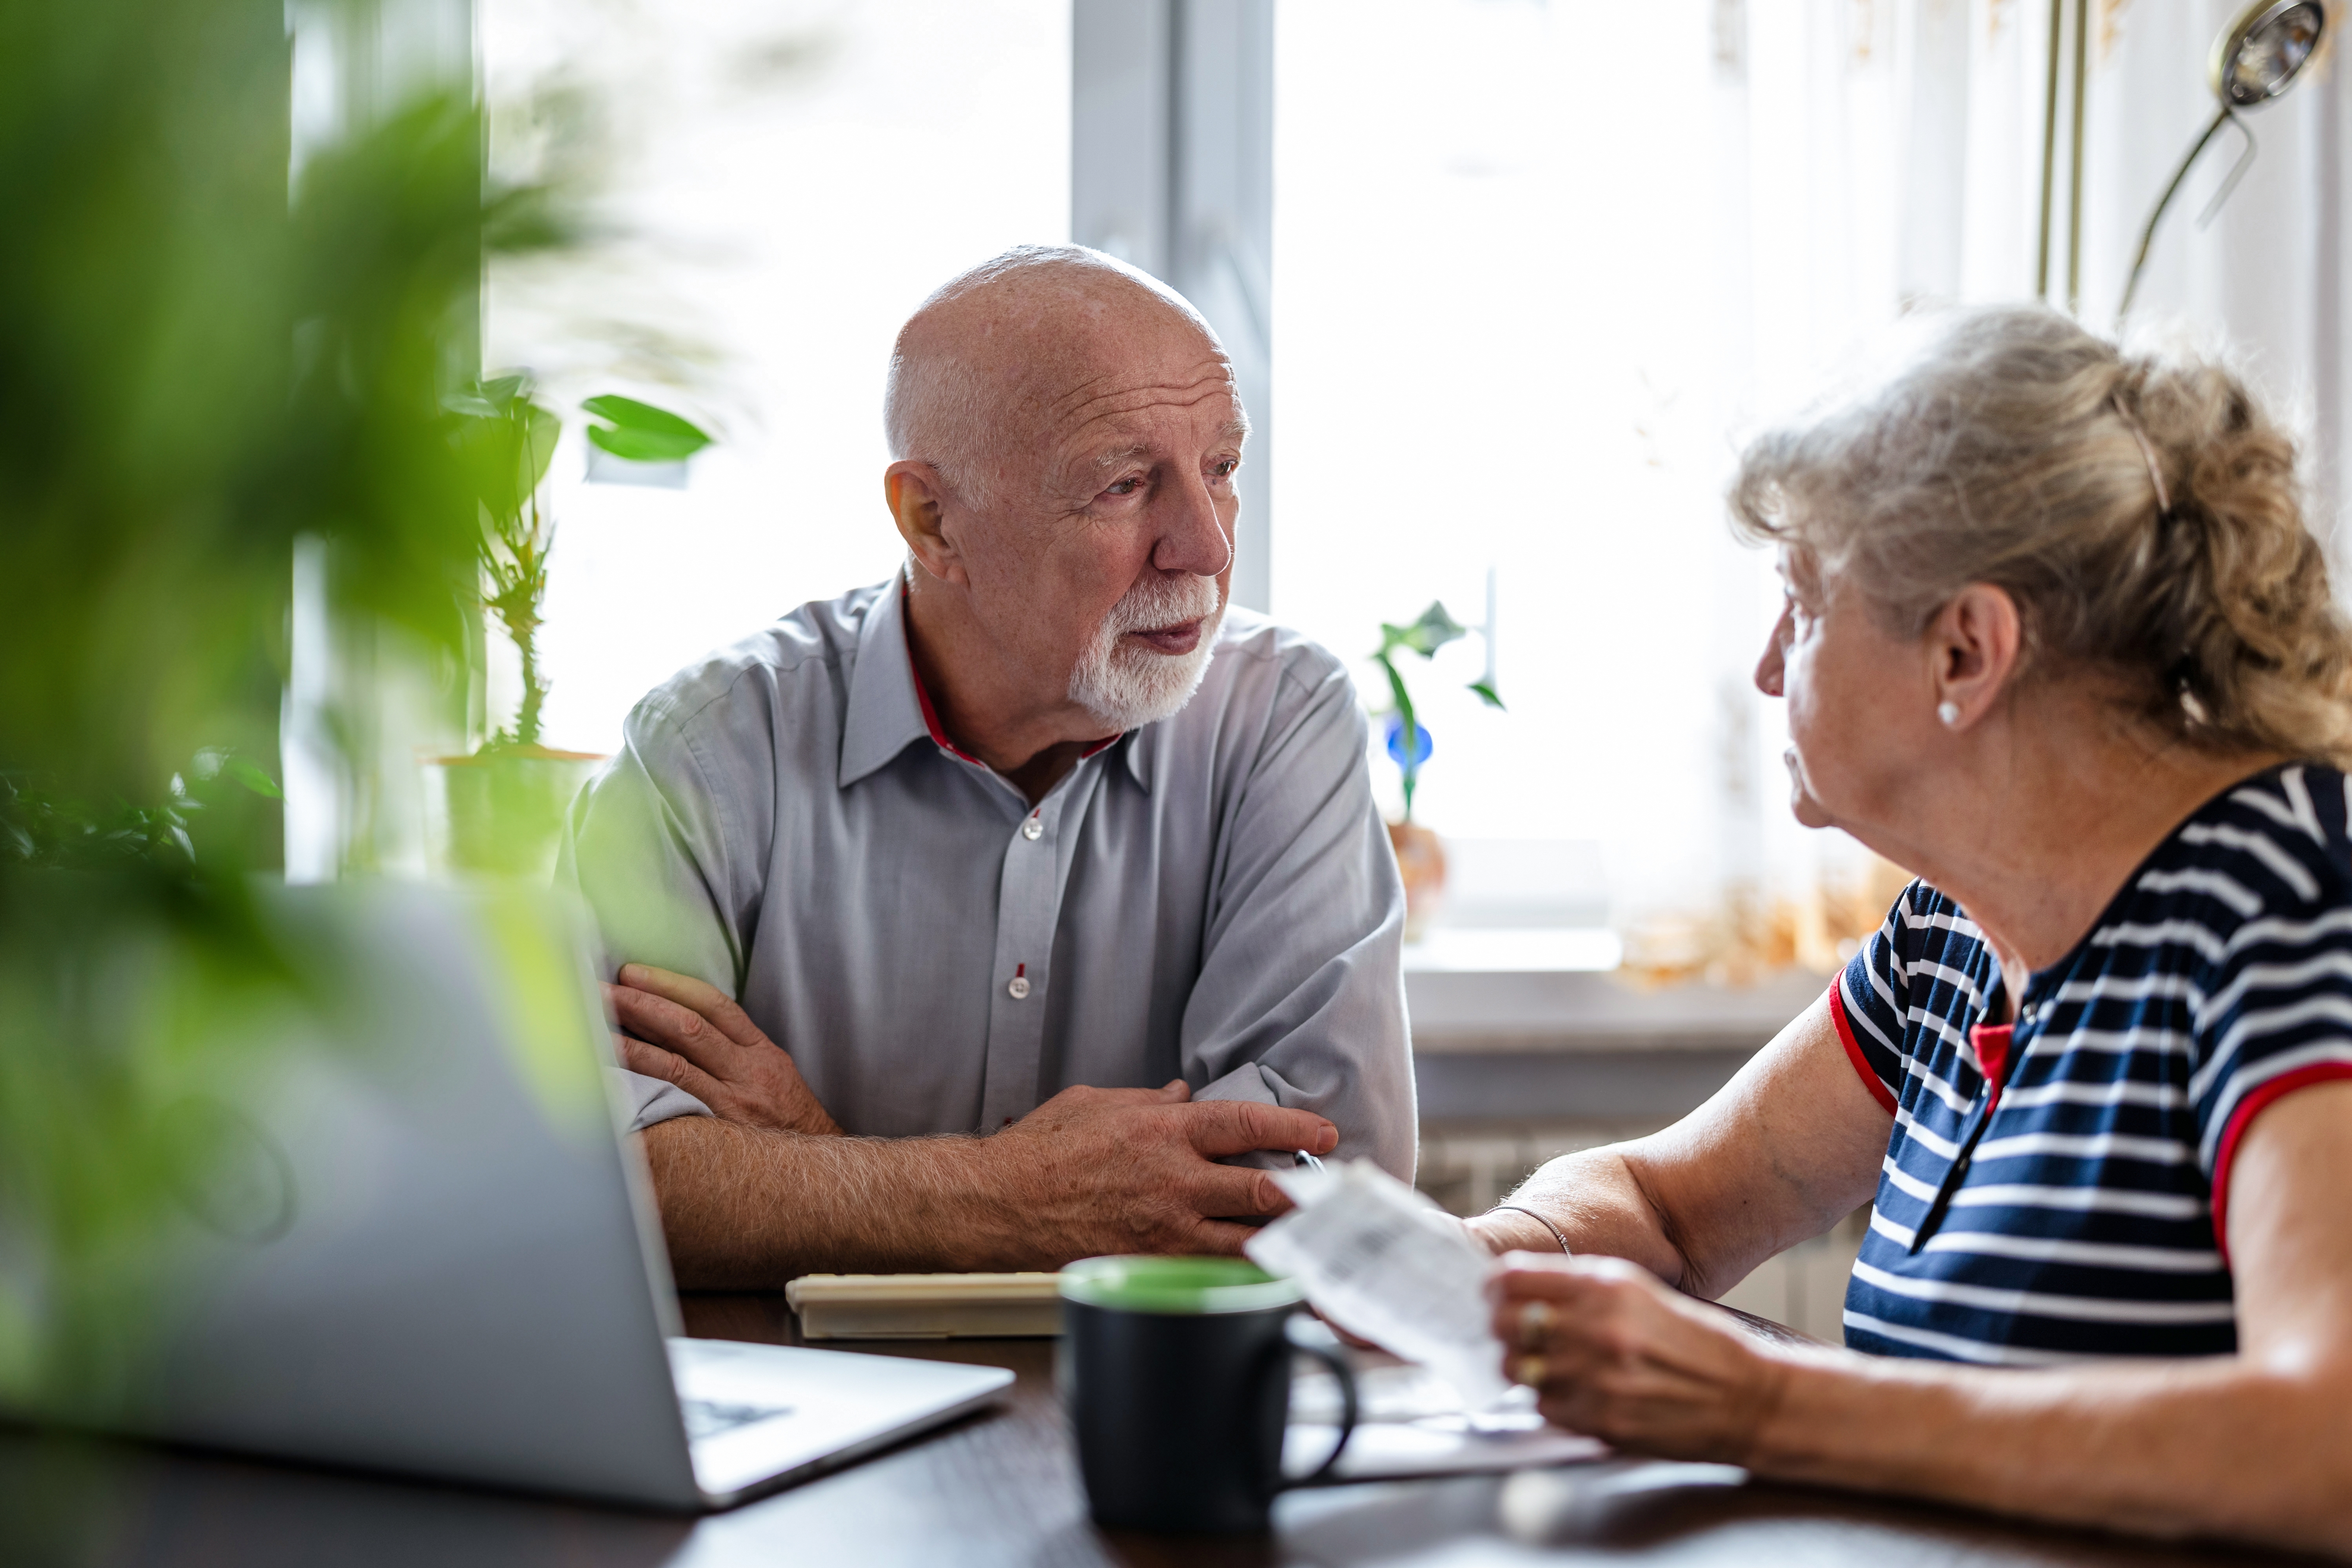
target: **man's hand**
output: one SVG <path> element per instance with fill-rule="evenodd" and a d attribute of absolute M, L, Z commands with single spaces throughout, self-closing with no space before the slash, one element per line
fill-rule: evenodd
<path fill-rule="evenodd" d="M 731 998 L 702 981 L 634 963 L 620 969 L 618 984 L 607 984 L 604 991 L 622 1030 L 617 1038 L 624 1064 L 635 1071 L 669 1082 L 698 1099 L 720 1119 L 746 1125 L 811 1134 L 839 1134 L 842 1131 L 814 1095 L 788 1053 L 774 1045 Z"/>
<path fill-rule="evenodd" d="M 1272 1216 L 1292 1206 L 1266 1171 L 1213 1163 L 1220 1157 L 1262 1150 L 1328 1153 L 1338 1142 L 1337 1128 L 1311 1112 L 1246 1101 L 1189 1102 L 1190 1091 L 1181 1079 L 1155 1090 L 1074 1088 L 1062 1091 L 1018 1122 L 982 1142 L 980 1152 L 991 1170 L 984 1199 L 1015 1229 L 1033 1267 L 1055 1267 L 1082 1257 L 1124 1253 L 1238 1254 L 1254 1227 L 1232 1220 Z"/>

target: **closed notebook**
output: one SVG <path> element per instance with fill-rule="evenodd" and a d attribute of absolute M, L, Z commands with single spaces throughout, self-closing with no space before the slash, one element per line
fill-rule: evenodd
<path fill-rule="evenodd" d="M 1052 1337 L 1061 1333 L 1061 1303 L 1055 1272 L 807 1276 L 788 1283 L 787 1301 L 799 1315 L 803 1340 Z"/>

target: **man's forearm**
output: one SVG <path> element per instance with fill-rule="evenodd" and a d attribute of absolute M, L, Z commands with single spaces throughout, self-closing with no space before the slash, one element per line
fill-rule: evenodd
<path fill-rule="evenodd" d="M 1252 1150 L 1330 1152 L 1338 1129 L 1313 1113 L 1249 1102 L 1191 1104 L 1179 1079 L 1156 1089 L 1066 1089 L 1013 1125 L 991 1135 L 882 1139 L 791 1132 L 699 1117 L 659 1122 L 643 1136 L 677 1279 L 689 1288 L 772 1288 L 796 1274 L 815 1271 L 1054 1269 L 1076 1258 L 1125 1253 L 1237 1254 L 1257 1222 L 1289 1206 L 1269 1173 L 1214 1163 Z"/>
<path fill-rule="evenodd" d="M 982 1141 L 969 1136 L 888 1140 L 779 1132 L 699 1116 L 658 1122 L 643 1135 L 675 1275 L 682 1288 L 772 1288 L 798 1273 L 1035 1268 L 1000 1205 L 988 1203 Z"/>

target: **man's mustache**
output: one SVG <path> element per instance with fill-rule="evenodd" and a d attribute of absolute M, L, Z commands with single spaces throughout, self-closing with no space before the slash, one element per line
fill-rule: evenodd
<path fill-rule="evenodd" d="M 1106 616 L 1103 625 L 1106 635 L 1113 638 L 1129 632 L 1156 630 L 1212 616 L 1221 609 L 1221 596 L 1213 579 L 1189 574 L 1181 578 L 1141 581 L 1130 588 Z"/>

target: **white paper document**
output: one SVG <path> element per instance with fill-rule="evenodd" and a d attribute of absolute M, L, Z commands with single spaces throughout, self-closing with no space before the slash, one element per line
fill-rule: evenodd
<path fill-rule="evenodd" d="M 1260 1267 L 1297 1280 L 1311 1304 L 1331 1322 L 1441 1376 L 1457 1391 L 1470 1424 L 1507 1397 L 1512 1388 L 1500 1371 L 1504 1349 L 1490 1331 L 1492 1308 L 1483 1288 L 1493 1261 L 1454 1220 L 1423 1196 L 1364 1160 L 1315 1169 L 1275 1173 L 1297 1208 L 1257 1232 L 1244 1249 Z"/>

